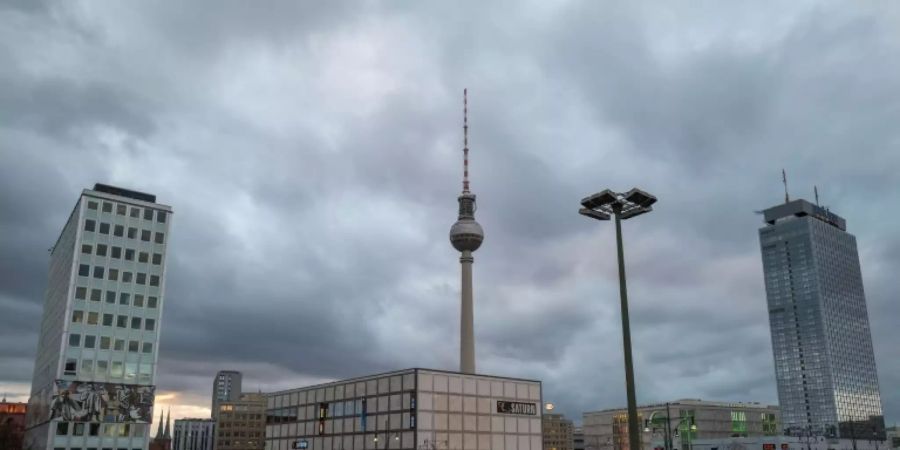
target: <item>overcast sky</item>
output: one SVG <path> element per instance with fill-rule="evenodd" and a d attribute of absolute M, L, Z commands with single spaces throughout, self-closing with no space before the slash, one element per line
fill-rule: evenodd
<path fill-rule="evenodd" d="M 579 199 L 604 188 L 642 187 L 660 197 L 653 213 L 624 223 L 639 403 L 688 398 L 777 403 L 757 228 L 763 223 L 755 211 L 782 201 L 781 168 L 787 169 L 791 196 L 811 198 L 817 184 L 822 202 L 847 219 L 848 230 L 857 236 L 887 422 L 900 421 L 900 306 L 897 296 L 900 267 L 900 125 L 900 9 L 892 2 L 593 2 L 535 0 L 528 2 L 202 2 L 38 2 L 15 0 L 0 3 L 0 389 L 14 399 L 27 399 L 52 246 L 82 189 L 101 182 L 153 193 L 175 211 L 167 264 L 167 287 L 157 381 L 160 405 L 172 406 L 174 417 L 207 415 L 213 375 L 223 368 L 243 371 L 246 391 L 272 390 L 408 367 L 458 368 L 459 262 L 446 236 L 455 218 L 462 171 L 462 90 L 469 87 L 471 176 L 487 238 L 475 255 L 475 329 L 478 372 L 543 380 L 544 398 L 580 422 L 581 412 L 625 405 L 613 226 L 578 216 Z"/>

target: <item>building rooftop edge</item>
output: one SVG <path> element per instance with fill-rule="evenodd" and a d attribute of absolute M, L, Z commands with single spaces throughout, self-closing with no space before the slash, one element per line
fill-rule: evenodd
<path fill-rule="evenodd" d="M 769 225 L 774 225 L 780 219 L 791 217 L 802 217 L 807 216 L 815 218 L 838 228 L 846 232 L 846 223 L 845 219 L 838 215 L 833 213 L 828 209 L 801 198 L 767 208 L 762 211 L 764 218 L 764 222 Z"/>
<path fill-rule="evenodd" d="M 358 376 L 305 386 L 264 393 L 267 396 L 278 395 L 295 391 L 323 387 L 330 385 L 390 375 L 396 375 L 412 373 L 416 373 L 420 371 L 432 372 L 456 375 L 461 375 L 483 377 L 535 383 L 541 384 L 540 380 L 529 379 L 496 375 L 482 374 L 477 373 L 471 374 L 440 369 L 436 369 L 413 367 L 414 368 L 401 369 L 380 373 Z"/>
<path fill-rule="evenodd" d="M 169 205 L 154 202 L 150 202 L 136 198 L 114 194 L 107 192 L 84 188 L 82 192 L 82 196 L 88 196 L 122 202 L 123 201 L 139 206 L 146 207 L 151 207 L 164 210 L 170 213 L 173 213 L 172 207 Z"/>
<path fill-rule="evenodd" d="M 677 406 L 681 405 L 692 406 L 745 407 L 763 409 L 779 408 L 778 405 L 770 405 L 757 402 L 739 402 L 717 401 L 708 401 L 700 399 L 681 399 L 668 402 L 668 406 Z M 583 412 L 583 415 L 605 413 L 623 411 L 627 411 L 625 406 L 620 408 L 611 408 L 599 410 Z M 638 405 L 637 408 L 644 408 L 665 407 L 667 402 Z"/>

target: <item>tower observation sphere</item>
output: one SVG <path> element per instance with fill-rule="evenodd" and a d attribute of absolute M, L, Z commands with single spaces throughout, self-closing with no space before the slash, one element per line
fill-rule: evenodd
<path fill-rule="evenodd" d="M 459 197 L 460 209 L 459 219 L 451 227 L 449 236 L 452 244 L 455 249 L 461 252 L 467 251 L 471 252 L 477 250 L 480 246 L 484 238 L 484 231 L 478 222 L 474 220 L 475 198 L 475 194 L 464 194 Z"/>

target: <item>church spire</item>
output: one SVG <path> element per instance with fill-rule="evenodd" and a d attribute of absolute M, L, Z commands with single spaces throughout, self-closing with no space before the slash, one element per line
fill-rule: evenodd
<path fill-rule="evenodd" d="M 163 421 L 163 412 L 161 407 L 160 412 L 160 414 L 157 432 L 156 434 L 156 438 L 159 439 L 163 437 L 164 436 Z"/>
<path fill-rule="evenodd" d="M 167 413 L 165 428 L 164 437 L 167 439 L 171 439 L 170 430 L 171 411 L 170 407 Z"/>

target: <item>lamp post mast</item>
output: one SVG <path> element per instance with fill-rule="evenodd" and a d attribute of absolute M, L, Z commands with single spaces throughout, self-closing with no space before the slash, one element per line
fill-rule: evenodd
<path fill-rule="evenodd" d="M 627 397 L 629 445 L 629 450 L 641 450 L 639 425 L 637 411 L 634 376 L 628 307 L 623 244 L 621 225 L 621 206 L 615 204 L 614 209 L 617 243 L 618 267 L 623 334 L 624 360 L 626 376 L 626 391 Z"/>

